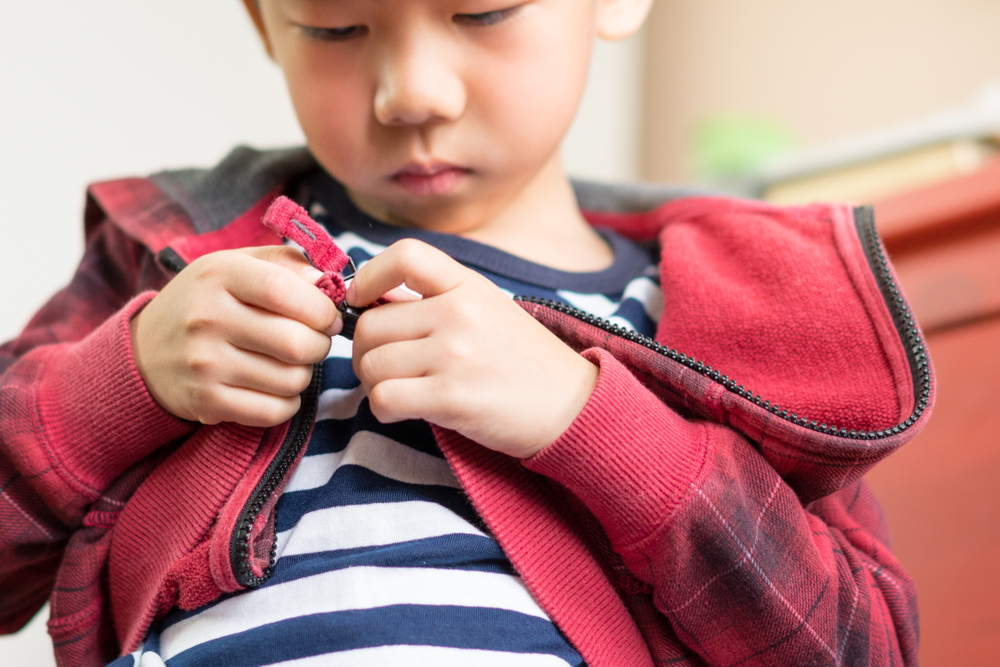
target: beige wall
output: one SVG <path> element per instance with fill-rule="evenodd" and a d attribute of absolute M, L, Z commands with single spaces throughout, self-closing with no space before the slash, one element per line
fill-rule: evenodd
<path fill-rule="evenodd" d="M 804 147 L 919 117 L 938 110 L 972 101 L 987 78 L 1000 76 L 1000 0 L 657 0 L 646 33 L 645 94 L 642 161 L 642 176 L 654 180 L 685 180 L 691 177 L 690 157 L 692 128 L 706 115 L 722 113 L 761 114 L 786 122 Z"/>
<path fill-rule="evenodd" d="M 586 88 L 576 117 L 562 146 L 562 155 L 565 168 L 571 176 L 594 180 L 611 181 L 634 181 L 640 177 L 642 94 L 643 36 L 642 32 L 626 40 L 613 42 L 596 41 Z"/>

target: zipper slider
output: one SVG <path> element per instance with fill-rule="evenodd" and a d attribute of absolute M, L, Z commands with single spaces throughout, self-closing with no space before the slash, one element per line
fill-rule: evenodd
<path fill-rule="evenodd" d="M 349 306 L 344 301 L 338 308 L 342 314 L 343 322 L 343 328 L 339 335 L 349 340 L 353 340 L 355 330 L 358 319 L 368 308 L 357 308 Z"/>
<path fill-rule="evenodd" d="M 354 333 L 358 319 L 363 313 L 372 308 L 389 303 L 389 300 L 383 296 L 378 299 L 367 306 L 362 306 L 358 307 L 350 306 L 346 303 L 346 298 L 340 301 L 336 308 L 342 313 L 344 324 L 342 331 L 339 335 L 349 340 L 353 340 Z M 348 281 L 353 279 L 357 273 L 357 268 L 352 258 L 347 254 L 347 263 L 341 276 L 344 282 Z"/>
<path fill-rule="evenodd" d="M 343 328 L 339 335 L 349 340 L 353 340 L 354 333 L 358 319 L 362 313 L 369 309 L 366 307 L 353 307 L 348 305 L 344 299 L 337 307 L 341 313 L 343 318 Z M 344 270 L 343 278 L 345 282 L 352 280 L 357 273 L 357 268 L 352 258 L 348 254 L 347 259 L 347 265 Z"/>

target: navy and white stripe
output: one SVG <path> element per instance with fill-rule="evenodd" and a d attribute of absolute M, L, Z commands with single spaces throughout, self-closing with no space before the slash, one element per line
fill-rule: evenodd
<path fill-rule="evenodd" d="M 174 612 L 156 627 L 141 650 L 114 663 L 115 667 L 214 665 L 424 665 L 553 666 L 582 665 L 582 659 L 528 592 L 497 542 L 488 533 L 437 446 L 428 423 L 413 421 L 383 426 L 375 419 L 351 366 L 352 342 L 337 337 L 324 363 L 316 426 L 302 462 L 291 477 L 277 506 L 278 559 L 271 579 L 260 588 L 224 598 L 191 613 Z M 654 333 L 662 299 L 655 270 L 644 251 L 614 234 L 604 235 L 615 252 L 614 266 L 601 272 L 583 274 L 555 271 L 462 238 L 385 226 L 356 211 L 336 183 L 322 174 L 309 185 L 316 198 L 310 210 L 359 266 L 405 234 L 434 244 L 495 282 L 507 293 L 557 299 L 647 335 Z"/>

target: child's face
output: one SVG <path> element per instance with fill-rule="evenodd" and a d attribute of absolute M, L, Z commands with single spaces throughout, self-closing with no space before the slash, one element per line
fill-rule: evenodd
<path fill-rule="evenodd" d="M 272 57 L 282 67 L 296 112 L 312 152 L 325 169 L 344 184 L 360 207 L 386 222 L 460 234 L 482 225 L 554 174 L 562 175 L 557 149 L 572 120 L 583 89 L 594 37 L 622 31 L 621 5 L 649 6 L 648 0 L 308 0 L 260 0 L 260 15 L 248 0 Z"/>

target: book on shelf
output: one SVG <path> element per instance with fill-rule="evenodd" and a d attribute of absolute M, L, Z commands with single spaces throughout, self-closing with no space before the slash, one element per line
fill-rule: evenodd
<path fill-rule="evenodd" d="M 872 203 L 890 198 L 906 192 L 975 173 L 1000 153 L 1000 143 L 991 139 L 959 139 L 939 143 L 853 164 L 772 183 L 763 192 L 763 199 L 780 204 L 802 204 L 817 201 L 844 201 L 862 203 Z"/>
<path fill-rule="evenodd" d="M 846 201 L 858 203 L 872 203 L 935 184 L 976 173 L 1000 154 L 1000 78 L 988 83 L 975 101 L 968 105 L 942 111 L 928 117 L 791 153 L 772 157 L 762 163 L 752 172 L 736 180 L 734 190 L 781 204 L 797 204 L 818 201 Z"/>

